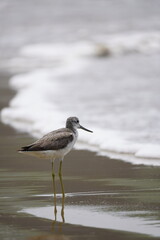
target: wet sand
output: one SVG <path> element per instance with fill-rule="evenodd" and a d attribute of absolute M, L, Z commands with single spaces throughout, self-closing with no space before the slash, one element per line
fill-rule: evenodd
<path fill-rule="evenodd" d="M 18 148 L 33 141 L 33 138 L 25 134 L 20 133 L 5 125 L 0 122 L 0 169 L 1 173 L 0 182 L 0 206 L 1 210 L 0 219 L 0 239 L 80 239 L 108 239 L 112 240 L 131 239 L 160 239 L 160 208 L 159 204 L 160 194 L 160 168 L 140 165 L 132 165 L 128 163 L 103 157 L 87 151 L 73 151 L 65 157 L 63 167 L 63 180 L 66 195 L 64 207 L 64 223 L 60 213 L 62 203 L 61 190 L 58 175 L 56 179 L 57 199 L 57 206 L 58 212 L 56 222 L 55 219 L 51 172 L 51 162 L 22 155 L 17 153 Z M 7 84 L 9 76 L 5 74 L 1 74 L 0 81 L 0 108 L 6 106 L 14 93 L 9 89 Z M 58 164 L 56 164 L 56 169 L 58 168 Z"/>

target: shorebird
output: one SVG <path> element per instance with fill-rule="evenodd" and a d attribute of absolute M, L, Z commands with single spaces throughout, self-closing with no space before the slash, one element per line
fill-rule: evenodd
<path fill-rule="evenodd" d="M 65 155 L 70 152 L 74 145 L 76 141 L 78 136 L 78 132 L 77 129 L 82 129 L 84 130 L 92 133 L 92 131 L 81 126 L 77 117 L 69 117 L 66 121 L 66 127 L 51 132 L 43 136 L 43 137 L 31 144 L 23 147 L 19 150 L 20 153 L 24 153 L 30 155 L 31 155 L 42 158 L 49 159 L 52 161 L 52 171 L 53 169 L 53 163 L 55 159 L 56 159 L 60 160 L 59 171 L 59 175 L 63 174 L 62 173 L 62 163 Z M 51 174 L 54 174 L 53 170 Z"/>
<path fill-rule="evenodd" d="M 92 131 L 81 126 L 77 117 L 69 117 L 66 121 L 66 127 L 51 132 L 43 136 L 43 137 L 31 144 L 23 147 L 19 150 L 20 153 L 24 153 L 30 155 L 51 160 L 52 164 L 52 178 L 53 182 L 54 200 L 54 206 L 55 222 L 56 220 L 57 209 L 56 206 L 56 196 L 55 177 L 54 168 L 53 164 L 56 159 L 60 160 L 59 170 L 59 174 L 62 192 L 62 206 L 61 215 L 64 223 L 64 203 L 65 195 L 63 183 L 62 178 L 62 163 L 65 155 L 70 152 L 70 151 L 73 147 L 76 141 L 78 136 L 78 132 L 77 129 L 82 129 L 84 130 L 92 133 Z"/>

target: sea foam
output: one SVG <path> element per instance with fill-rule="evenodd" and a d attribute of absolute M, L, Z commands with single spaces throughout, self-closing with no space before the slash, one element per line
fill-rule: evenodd
<path fill-rule="evenodd" d="M 56 44 L 41 44 L 26 46 L 22 48 L 18 57 L 7 62 L 9 69 L 20 72 L 18 75 L 14 75 L 10 80 L 10 86 L 15 89 L 17 93 L 6 108 L 2 109 L 1 114 L 1 118 L 4 123 L 9 124 L 21 131 L 27 132 L 35 137 L 40 137 L 44 134 L 57 128 L 64 126 L 66 118 L 71 115 L 76 114 L 80 118 L 82 125 L 86 126 L 94 131 L 92 135 L 85 132 L 80 132 L 78 142 L 75 148 L 82 149 L 88 149 L 111 158 L 124 160 L 136 164 L 140 164 L 160 166 L 160 154 L 159 141 L 145 141 L 139 140 L 139 135 L 138 130 L 133 128 L 125 131 L 117 126 L 116 118 L 120 118 L 118 122 L 123 126 L 127 118 L 132 124 L 133 114 L 125 111 L 117 117 L 117 114 L 112 116 L 112 112 L 113 108 L 105 113 L 105 106 L 103 109 L 103 97 L 99 105 L 95 106 L 97 101 L 89 101 L 88 98 L 93 91 L 92 82 L 84 82 L 77 77 L 88 69 L 93 68 L 92 63 L 97 61 L 95 57 L 100 57 L 99 53 L 103 50 L 107 52 L 103 56 L 110 58 L 129 53 L 137 52 L 151 55 L 160 50 L 160 34 L 156 33 L 137 33 L 100 37 L 96 40 L 92 42 L 80 42 L 66 44 L 62 43 Z M 69 98 L 74 101 L 77 106 L 73 111 L 67 105 L 67 99 Z M 151 109 L 148 117 L 157 116 L 157 109 Z M 122 108 L 124 99 L 117 98 L 116 103 L 122 102 L 118 110 Z M 145 120 L 142 116 L 138 127 L 142 126 L 146 124 Z M 110 81 L 106 87 L 113 89 L 113 81 Z M 70 83 L 67 79 L 73 77 L 78 79 Z M 97 90 L 97 96 L 99 91 L 99 96 L 103 95 L 99 89 L 99 84 Z M 74 92 L 78 85 L 80 94 Z M 98 115 L 103 117 L 100 124 Z M 111 128 L 115 120 L 116 128 Z M 88 85 L 88 88 L 81 88 L 82 85 Z M 107 118 L 107 123 L 103 125 L 103 118 L 105 123 Z M 144 136 L 147 136 L 147 132 L 144 132 Z M 91 85 L 91 91 L 88 90 Z M 92 107 L 93 111 L 89 112 Z"/>

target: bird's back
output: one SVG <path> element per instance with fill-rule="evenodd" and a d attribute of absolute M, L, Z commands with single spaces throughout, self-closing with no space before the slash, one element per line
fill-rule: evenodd
<path fill-rule="evenodd" d="M 41 138 L 33 143 L 29 145 L 25 146 L 20 149 L 21 152 L 30 151 L 40 151 L 55 150 L 59 150 L 64 148 L 70 143 L 74 140 L 74 134 L 70 129 L 66 128 L 63 128 L 56 130 L 49 133 L 45 135 Z"/>

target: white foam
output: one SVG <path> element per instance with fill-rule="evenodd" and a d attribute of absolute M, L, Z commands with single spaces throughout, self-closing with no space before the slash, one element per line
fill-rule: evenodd
<path fill-rule="evenodd" d="M 160 31 L 136 32 L 132 31 L 130 32 L 118 33 L 99 36 L 95 36 L 95 38 L 91 41 L 82 41 L 70 43 L 67 44 L 62 41 L 61 43 L 53 44 L 45 43 L 47 44 L 36 44 L 25 46 L 20 50 L 20 56 L 15 57 L 17 58 L 7 60 L 1 63 L 1 67 L 6 68 L 10 71 L 14 73 L 19 71 L 20 72 L 31 70 L 33 70 L 36 68 L 52 68 L 57 67 L 62 65 L 63 69 L 66 66 L 72 68 L 71 71 L 80 69 L 80 65 L 83 69 L 87 62 L 87 58 L 85 62 L 85 58 L 98 56 L 110 56 L 114 57 L 118 55 L 122 55 L 136 53 L 151 54 L 160 52 Z"/>
<path fill-rule="evenodd" d="M 79 145 L 77 145 L 77 149 L 81 149 L 83 148 L 98 152 L 98 154 L 103 156 L 107 156 L 114 159 L 121 159 L 127 162 L 140 165 L 141 164 L 147 165 L 160 166 L 160 150 L 159 145 L 154 144 L 150 144 L 140 143 L 128 141 L 124 138 L 126 138 L 126 133 L 124 137 L 124 135 L 123 131 L 121 132 L 110 130 L 104 129 L 106 130 L 95 129 L 93 136 L 90 136 L 83 133 L 81 134 L 80 139 L 83 142 L 79 142 Z"/>
<path fill-rule="evenodd" d="M 135 52 L 140 53 L 151 54 L 151 53 L 160 51 L 160 32 L 158 31 L 149 32 L 145 32 L 141 31 L 143 32 L 131 32 L 123 33 L 119 34 L 109 35 L 105 38 L 104 36 L 100 36 L 97 38 L 99 42 L 102 39 L 106 39 L 106 40 L 104 44 L 105 46 L 109 48 L 112 54 L 116 54 L 116 55 Z"/>
<path fill-rule="evenodd" d="M 67 93 L 62 89 L 71 86 L 67 89 L 72 97 L 73 94 L 76 106 L 78 106 L 82 125 L 89 125 L 94 132 L 92 135 L 85 132 L 80 132 L 79 137 L 79 142 L 75 147 L 89 149 L 95 151 L 99 154 L 108 156 L 112 158 L 118 158 L 135 164 L 160 165 L 160 153 L 159 144 L 148 141 L 139 141 L 139 135 L 144 133 L 136 131 L 143 125 L 146 130 L 146 119 L 157 117 L 159 113 L 155 108 L 149 109 L 146 115 L 137 110 L 136 119 L 139 115 L 139 124 L 136 125 L 134 116 L 132 112 L 119 114 L 118 119 L 119 128 L 115 130 L 111 127 L 101 126 L 99 120 L 96 116 L 103 115 L 104 122 L 107 120 L 109 124 L 114 123 L 118 128 L 117 121 L 117 113 L 113 114 L 111 110 L 105 117 L 104 109 L 99 113 L 99 107 L 96 102 L 90 103 L 87 98 L 92 91 L 88 91 L 92 85 L 88 82 L 84 83 L 89 86 L 80 91 L 84 93 L 77 98 L 78 94 L 74 94 L 75 90 L 79 89 L 82 84 L 83 80 L 80 79 L 76 80 L 78 74 L 84 72 L 87 67 L 92 69 L 92 59 L 88 57 L 95 56 L 97 52 L 97 43 L 81 42 L 69 44 L 42 44 L 26 46 L 21 51 L 19 61 L 13 59 L 10 67 L 16 67 L 16 64 L 19 64 L 21 58 L 25 59 L 20 69 L 30 69 L 28 73 L 13 76 L 10 81 L 10 86 L 18 92 L 10 102 L 9 107 L 5 108 L 1 111 L 1 118 L 4 123 L 9 124 L 21 131 L 25 131 L 34 136 L 39 137 L 52 130 L 64 126 L 66 117 L 76 113 L 76 109 L 73 104 L 73 110 L 71 111 L 66 106 L 65 97 L 67 101 L 69 95 L 65 96 L 60 95 Z M 131 52 L 136 49 L 146 53 L 150 52 L 158 51 L 160 47 L 160 33 L 134 33 L 126 35 L 115 35 L 103 37 L 103 42 L 105 46 L 109 48 L 112 53 L 118 53 L 120 48 L 124 52 L 129 50 Z M 121 130 L 121 126 L 128 121 L 134 126 L 132 130 L 125 131 Z M 90 110 L 90 104 L 96 104 L 92 107 L 96 113 L 91 112 L 86 116 L 85 108 L 88 103 L 87 111 Z M 117 82 L 112 87 L 113 81 L 107 85 L 110 92 L 117 87 Z M 35 61 L 34 70 L 31 69 L 26 66 L 31 60 Z M 113 99 L 113 108 L 115 103 L 121 101 L 123 104 L 124 99 L 116 98 Z M 65 78 L 75 75 L 75 80 L 70 83 Z M 90 113 L 94 122 L 90 125 Z M 80 100 L 85 97 L 87 100 L 83 102 Z M 116 91 L 113 96 L 118 96 Z M 135 80 L 131 79 L 132 84 Z M 131 137 L 136 136 L 135 140 Z M 44 67 L 44 62 L 46 63 L 46 67 Z M 45 68 L 39 68 L 41 65 Z M 147 135 L 146 131 L 143 136 Z M 99 43 L 101 38 L 99 36 Z M 158 127 L 154 129 L 157 131 Z M 64 99 L 61 101 L 61 97 Z"/>
<path fill-rule="evenodd" d="M 112 54 L 122 54 L 136 52 L 149 54 L 155 52 L 160 51 L 160 31 L 148 32 L 141 32 L 133 32 L 121 33 L 104 36 L 97 36 L 96 39 L 91 42 L 83 41 L 85 42 L 72 43 L 68 43 L 66 48 L 66 44 L 60 43 L 62 44 L 46 44 L 48 45 L 43 44 L 31 45 L 26 47 L 22 49 L 21 54 L 30 57 L 30 56 L 35 57 L 52 58 L 57 59 L 62 58 L 66 59 L 66 55 L 70 57 L 68 59 L 78 58 L 77 57 L 91 56 L 100 55 L 102 50 L 107 53 L 107 49 Z"/>
<path fill-rule="evenodd" d="M 52 89 L 52 95 L 53 93 L 53 89 L 57 90 L 55 85 L 53 81 L 50 81 L 51 75 L 52 74 L 47 71 L 42 70 L 38 70 L 31 73 L 18 75 L 13 77 L 10 81 L 11 86 L 18 91 L 15 97 L 11 100 L 9 108 L 4 108 L 1 113 L 1 117 L 4 122 L 9 124 L 10 122 L 12 126 L 23 131 L 24 130 L 35 135 L 40 135 L 50 130 L 56 125 L 53 115 L 56 111 L 56 107 L 54 103 L 50 102 L 48 97 L 49 93 L 49 89 Z M 52 122 L 50 127 L 46 127 L 50 125 L 49 118 Z M 59 114 L 59 122 L 60 120 L 60 112 Z M 40 131 L 38 130 L 43 129 Z"/>
<path fill-rule="evenodd" d="M 21 52 L 22 55 L 30 57 L 30 56 L 34 57 L 38 57 L 49 58 L 56 60 L 60 59 L 64 59 L 64 61 L 69 61 L 69 59 L 80 57 L 87 56 L 94 53 L 94 48 L 92 44 L 88 42 L 79 42 L 77 43 L 71 43 L 65 44 L 67 43 L 48 44 L 39 44 L 27 46 L 22 49 Z"/>

